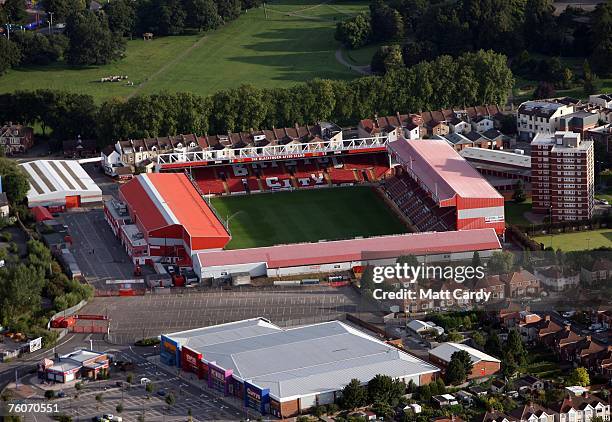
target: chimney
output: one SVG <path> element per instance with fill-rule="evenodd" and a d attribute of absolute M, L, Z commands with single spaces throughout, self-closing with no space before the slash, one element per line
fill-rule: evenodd
<path fill-rule="evenodd" d="M 546 314 L 544 320 L 546 321 L 550 321 L 551 319 L 550 315 L 548 314 Z"/>
<path fill-rule="evenodd" d="M 587 342 L 591 342 L 592 340 L 592 339 L 591 335 L 587 335 L 585 339 L 586 339 Z"/>
<path fill-rule="evenodd" d="M 565 331 L 568 332 L 571 330 L 571 326 L 570 324 L 566 324 L 565 327 Z"/>

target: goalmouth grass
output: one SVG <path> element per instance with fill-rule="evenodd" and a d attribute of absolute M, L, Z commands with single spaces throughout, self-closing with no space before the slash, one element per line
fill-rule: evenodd
<path fill-rule="evenodd" d="M 327 188 L 226 197 L 217 197 L 212 199 L 212 204 L 222 219 L 229 219 L 229 227 L 233 238 L 225 249 L 236 249 L 325 240 L 349 239 L 359 236 L 368 237 L 404 233 L 409 231 L 371 186 L 358 186 L 356 187 Z"/>

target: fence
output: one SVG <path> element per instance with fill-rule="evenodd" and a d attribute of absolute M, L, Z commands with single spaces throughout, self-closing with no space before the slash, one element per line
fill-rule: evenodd
<path fill-rule="evenodd" d="M 68 308 L 53 315 L 49 320 L 47 325 L 47 329 L 50 329 L 51 323 L 51 321 L 59 317 L 63 317 L 72 315 L 85 306 L 88 302 L 84 300 L 82 300 L 82 301 L 72 307 Z"/>
<path fill-rule="evenodd" d="M 89 325 L 87 326 L 74 326 L 70 327 L 70 331 L 74 333 L 99 333 L 103 334 L 107 333 L 108 329 L 108 327 L 100 325 Z"/>

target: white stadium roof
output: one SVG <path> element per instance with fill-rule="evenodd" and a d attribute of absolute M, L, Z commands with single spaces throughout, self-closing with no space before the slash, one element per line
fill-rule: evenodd
<path fill-rule="evenodd" d="M 385 374 L 395 378 L 417 377 L 423 374 L 437 372 L 438 368 L 343 323 L 336 321 L 289 329 L 281 329 L 263 319 L 242 321 L 213 327 L 165 335 L 181 343 L 184 339 L 188 348 L 203 354 L 204 359 L 226 369 L 232 369 L 235 375 L 261 388 L 269 388 L 271 396 L 283 401 L 293 399 L 297 397 L 340 390 L 355 377 L 365 383 L 378 374 Z"/>
<path fill-rule="evenodd" d="M 429 351 L 430 354 L 446 362 L 450 362 L 452 356 L 455 352 L 462 351 L 468 352 L 474 364 L 482 361 L 495 362 L 499 362 L 501 361 L 476 349 L 461 343 L 446 342 Z"/>
<path fill-rule="evenodd" d="M 20 164 L 21 168 L 26 172 L 30 184 L 30 188 L 27 195 L 29 206 L 44 205 L 57 205 L 65 202 L 66 196 L 80 196 L 83 202 L 93 202 L 101 200 L 102 193 L 100 189 L 92 179 L 80 165 L 77 161 L 67 160 L 38 160 Z"/>

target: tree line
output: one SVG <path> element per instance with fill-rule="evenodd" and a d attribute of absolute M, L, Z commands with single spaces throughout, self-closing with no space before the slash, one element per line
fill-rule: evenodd
<path fill-rule="evenodd" d="M 122 58 L 125 50 L 126 39 L 149 32 L 157 36 L 178 35 L 193 31 L 204 31 L 214 29 L 225 23 L 237 18 L 243 10 L 260 5 L 261 0 L 116 0 L 105 4 L 101 10 L 89 11 L 84 0 L 44 0 L 40 3 L 45 11 L 53 13 L 53 23 L 66 23 L 64 34 L 48 34 L 40 32 L 13 30 L 10 37 L 0 37 L 0 74 L 4 73 L 7 69 L 21 65 L 45 65 L 62 60 L 72 66 L 103 65 Z M 0 25 L 25 23 L 27 16 L 24 2 L 20 0 L 8 0 L 0 9 Z"/>
<path fill-rule="evenodd" d="M 431 60 L 442 54 L 456 56 L 464 52 L 482 49 L 492 49 L 513 58 L 525 51 L 555 56 L 585 57 L 589 59 L 595 73 L 608 76 L 612 71 L 612 0 L 608 0 L 600 4 L 590 13 L 577 8 L 568 7 L 557 17 L 551 0 L 460 0 L 456 2 L 437 0 L 374 0 L 370 6 L 370 11 L 337 24 L 336 38 L 349 48 L 358 48 L 373 42 L 389 42 L 399 47 L 404 65 L 411 66 L 425 60 Z"/>
<path fill-rule="evenodd" d="M 491 51 L 479 51 L 464 54 L 454 59 L 449 56 L 442 56 L 433 61 L 420 63 L 410 68 L 397 69 L 382 76 L 368 76 L 349 81 L 340 81 L 317 79 L 288 88 L 258 88 L 248 85 L 221 91 L 209 96 L 200 96 L 190 93 L 165 93 L 137 96 L 128 99 L 112 98 L 97 106 L 91 96 L 51 90 L 21 91 L 0 95 L 0 121 L 14 121 L 32 125 L 37 124 L 56 139 L 96 137 L 102 146 L 120 139 L 174 135 L 183 133 L 216 134 L 261 128 L 282 127 L 326 121 L 333 121 L 341 125 L 352 124 L 361 119 L 376 114 L 387 115 L 399 112 L 415 112 L 452 106 L 466 106 L 480 104 L 504 104 L 513 84 L 513 76 L 506 64 L 506 57 Z"/>

